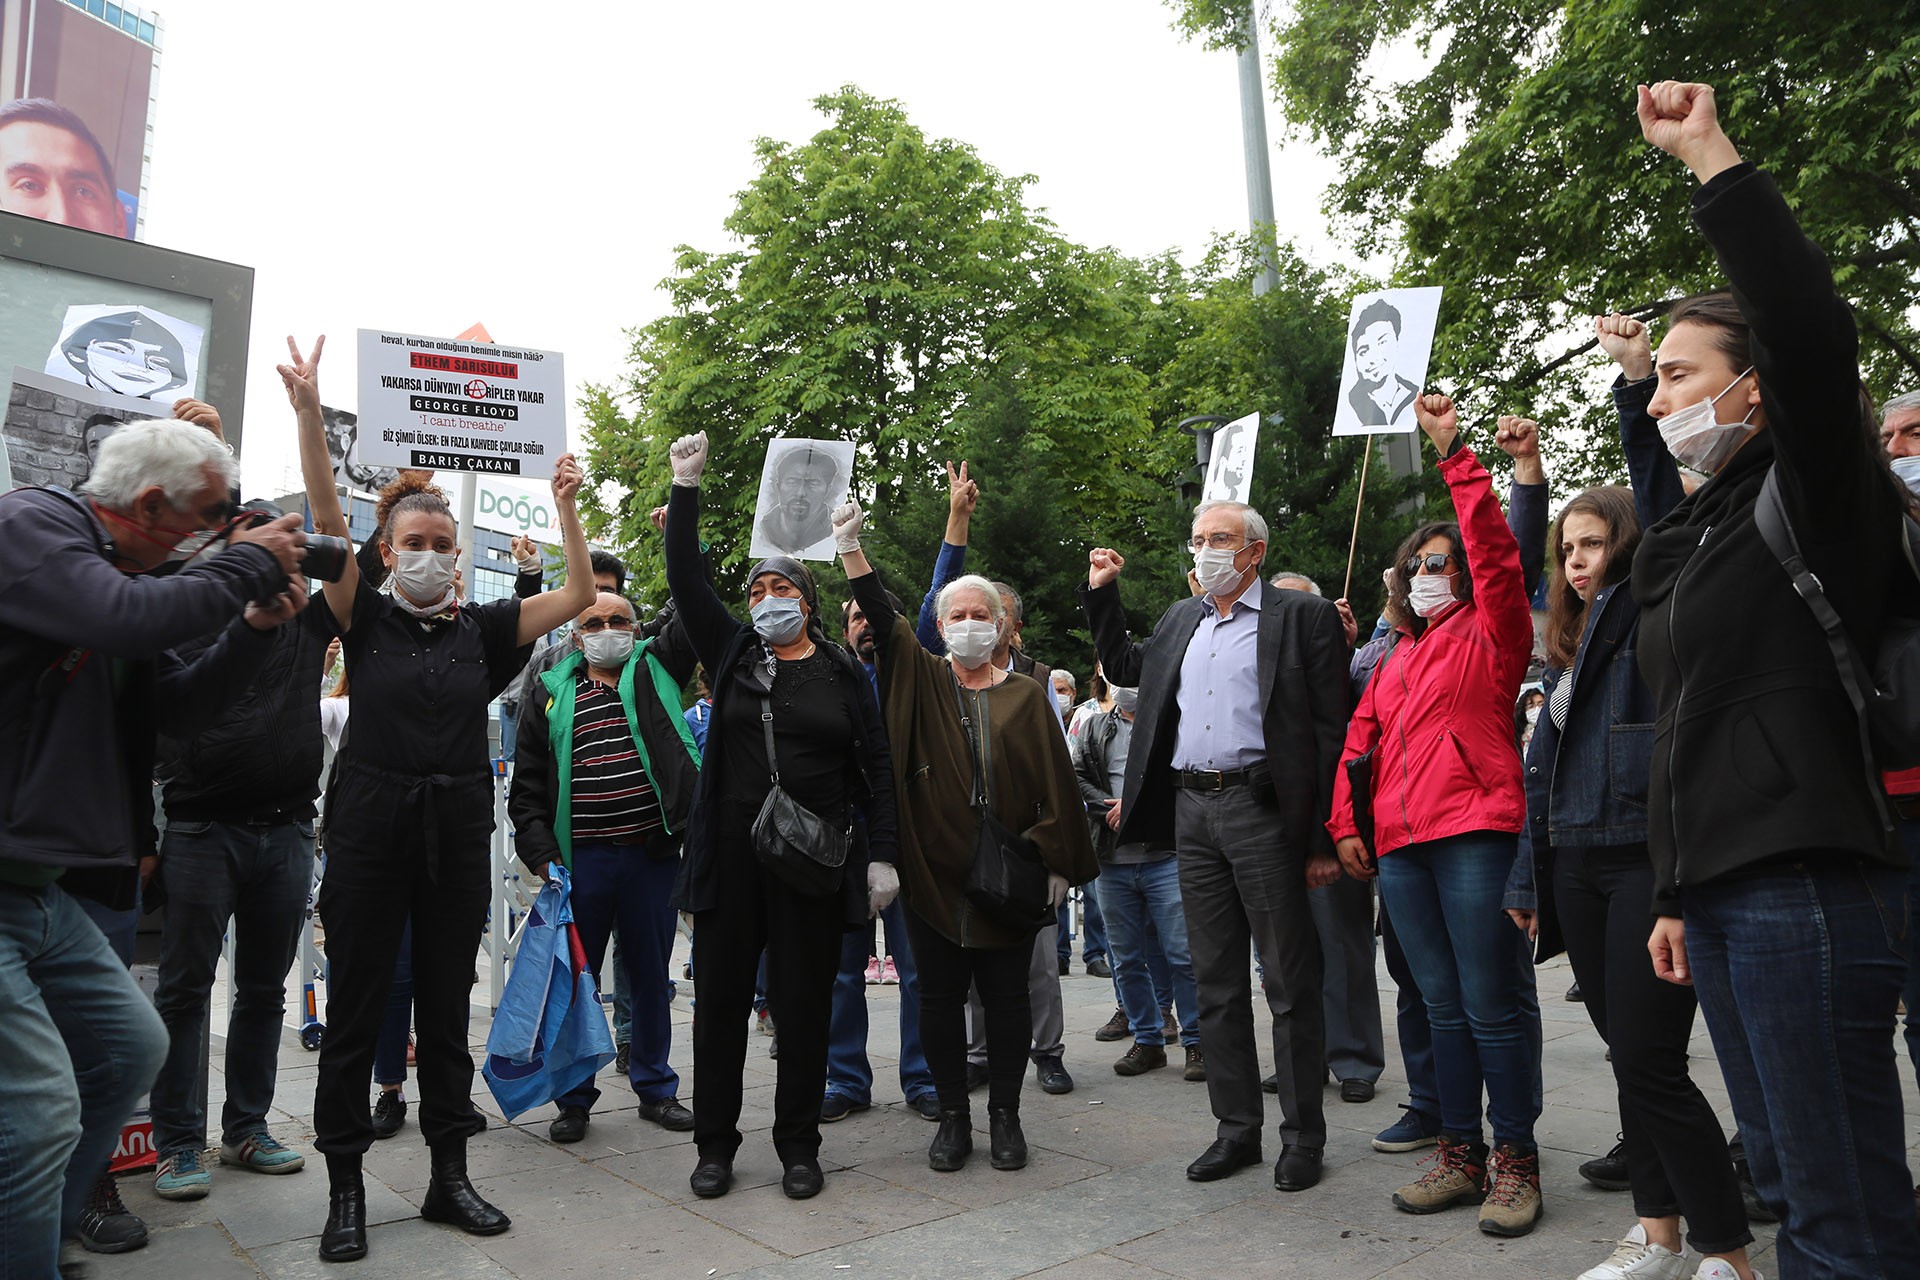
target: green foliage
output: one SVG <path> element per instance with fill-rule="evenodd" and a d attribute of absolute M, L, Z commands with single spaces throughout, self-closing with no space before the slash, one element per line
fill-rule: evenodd
<path fill-rule="evenodd" d="M 1190 511 L 1178 494 L 1193 447 L 1172 425 L 1190 413 L 1269 414 L 1255 468 L 1255 500 L 1275 527 L 1271 563 L 1310 573 L 1335 592 L 1344 573 L 1361 444 L 1328 439 L 1341 361 L 1348 281 L 1332 281 L 1282 248 L 1280 288 L 1253 299 L 1248 245 L 1223 241 L 1190 271 L 1169 254 L 1143 262 L 1072 244 L 1024 200 L 1028 179 L 1003 176 L 962 143 L 924 138 L 899 105 L 847 88 L 815 101 L 829 125 L 803 145 L 761 140 L 760 170 L 725 223 L 737 246 L 723 254 L 682 247 L 669 280 L 670 313 L 634 331 L 627 380 L 584 393 L 590 473 L 625 492 L 603 507 L 590 495 L 590 527 L 628 549 L 635 591 L 657 600 L 665 572 L 646 514 L 666 495 L 671 439 L 705 429 L 713 447 L 703 486 L 703 527 L 723 596 L 742 597 L 753 506 L 767 441 L 784 435 L 855 441 L 855 493 L 870 511 L 866 551 L 910 608 L 924 591 L 948 516 L 944 462 L 967 460 L 983 494 L 970 534 L 969 569 L 1013 583 L 1027 602 L 1026 648 L 1083 676 L 1092 659 L 1077 595 L 1090 545 L 1113 545 L 1129 558 L 1126 597 L 1143 628 L 1184 593 Z M 1357 578 L 1360 612 L 1377 606 L 1377 570 L 1404 520 L 1391 514 L 1410 489 L 1374 468 Z M 826 601 L 844 598 L 838 566 L 819 566 Z"/>
<path fill-rule="evenodd" d="M 1615 309 L 1654 316 L 1668 300 L 1717 285 L 1718 270 L 1687 214 L 1693 181 L 1681 165 L 1643 142 L 1634 115 L 1634 84 L 1675 78 L 1714 84 L 1722 121 L 1742 153 L 1774 174 L 1858 311 L 1868 381 L 1880 395 L 1920 382 L 1912 317 L 1920 292 L 1920 80 L 1920 4 L 1890 0 L 1763 0 L 1737 5 L 1671 0 L 1301 0 L 1272 9 L 1275 91 L 1285 115 L 1342 162 L 1328 210 L 1362 252 L 1392 251 L 1398 281 L 1447 287 L 1433 379 L 1464 391 L 1479 421 L 1503 411 L 1533 413 L 1546 424 L 1550 463 L 1559 482 L 1617 477 L 1622 469 L 1604 396 L 1596 394 L 1605 359 L 1587 348 L 1592 315 Z M 1177 25 L 1216 44 L 1231 37 L 1234 7 L 1209 0 L 1176 0 Z M 1379 73 L 1418 51 L 1420 67 L 1399 80 Z M 1607 446 L 1572 457 L 1567 440 Z"/>

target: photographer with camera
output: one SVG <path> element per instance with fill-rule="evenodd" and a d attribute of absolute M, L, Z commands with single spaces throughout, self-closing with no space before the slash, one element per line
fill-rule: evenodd
<path fill-rule="evenodd" d="M 155 1005 L 167 1027 L 171 1046 L 152 1092 L 156 1196 L 176 1200 L 199 1199 L 210 1191 L 202 1060 L 211 991 L 230 921 L 234 938 L 234 997 L 225 1034 L 225 1092 L 219 1163 L 264 1174 L 293 1173 L 305 1160 L 266 1131 L 274 1095 L 287 973 L 293 964 L 313 874 L 316 807 L 323 752 L 318 702 L 312 694 L 325 666 L 328 635 L 319 610 L 307 609 L 260 640 L 260 667 L 246 694 L 215 723 L 193 735 L 162 724 L 159 769 L 166 820 L 159 874 L 166 900 Z M 336 579 L 344 565 L 344 546 L 316 534 L 306 546 L 304 573 Z M 244 507 L 239 519 L 255 526 L 281 515 L 269 503 Z M 219 435 L 218 412 L 203 404 L 194 422 Z M 217 638 L 209 635 L 191 647 L 198 654 Z"/>
<path fill-rule="evenodd" d="M 81 494 L 27 487 L 0 498 L 0 658 L 0 771 L 13 782 L 0 799 L 0 1008 L 6 1008 L 8 1066 L 0 1081 L 0 1195 L 0 1257 L 21 1274 L 54 1275 L 62 1229 L 72 1230 L 129 1114 L 158 1071 L 166 1045 L 164 1026 L 75 895 L 83 891 L 123 911 L 137 899 L 136 867 L 151 867 L 151 778 L 156 726 L 214 716 L 256 671 L 251 633 L 293 618 L 306 599 L 297 574 L 306 540 L 293 516 L 235 529 L 229 493 L 238 472 L 230 449 L 197 425 L 155 421 L 130 423 L 105 442 Z M 167 649 L 218 630 L 221 639 L 189 665 Z"/>

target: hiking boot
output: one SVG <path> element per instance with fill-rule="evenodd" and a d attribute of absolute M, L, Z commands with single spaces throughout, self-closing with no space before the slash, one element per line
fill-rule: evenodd
<path fill-rule="evenodd" d="M 1117 1006 L 1111 1018 L 1102 1026 L 1094 1032 L 1094 1039 L 1101 1042 L 1112 1042 L 1126 1038 L 1130 1033 L 1130 1024 L 1123 1007 Z"/>
<path fill-rule="evenodd" d="M 1421 1163 L 1433 1162 L 1433 1167 L 1417 1181 L 1401 1188 L 1392 1195 L 1393 1203 L 1404 1211 L 1417 1214 L 1438 1212 L 1458 1204 L 1479 1204 L 1485 1199 L 1488 1150 L 1484 1143 L 1465 1141 L 1441 1134 L 1436 1152 Z"/>
<path fill-rule="evenodd" d="M 1205 1082 L 1207 1077 L 1205 1060 L 1203 1052 L 1199 1046 L 1188 1046 L 1185 1051 L 1186 1057 L 1183 1079 L 1189 1082 Z"/>
<path fill-rule="evenodd" d="M 1618 1244 L 1608 1259 L 1582 1273 L 1577 1280 L 1689 1280 L 1690 1275 L 1684 1246 L 1678 1253 L 1648 1242 L 1644 1227 L 1636 1224 Z"/>
<path fill-rule="evenodd" d="M 77 1234 L 82 1247 L 91 1252 L 113 1254 L 130 1252 L 144 1247 L 149 1240 L 145 1223 L 126 1207 L 120 1196 L 115 1178 L 110 1173 L 103 1173 L 91 1191 L 78 1223 Z"/>
<path fill-rule="evenodd" d="M 1581 1177 L 1597 1188 L 1610 1191 L 1625 1191 L 1630 1189 L 1630 1179 L 1624 1152 L 1624 1141 L 1623 1136 L 1607 1154 L 1587 1161 L 1580 1165 L 1578 1171 Z"/>
<path fill-rule="evenodd" d="M 304 1156 L 281 1143 L 269 1133 L 263 1130 L 246 1136 L 238 1143 L 223 1144 L 220 1150 L 220 1162 L 224 1165 L 239 1167 L 266 1174 L 290 1174 L 304 1168 Z"/>
<path fill-rule="evenodd" d="M 1372 1145 L 1375 1150 L 1390 1153 L 1409 1151 L 1436 1144 L 1440 1138 L 1440 1127 L 1438 1119 L 1409 1105 L 1402 1104 L 1403 1117 L 1373 1138 Z"/>
<path fill-rule="evenodd" d="M 203 1198 L 210 1192 L 211 1177 L 202 1160 L 202 1153 L 199 1149 L 187 1148 L 167 1153 L 155 1167 L 153 1189 L 160 1198 L 172 1200 L 187 1200 Z"/>
<path fill-rule="evenodd" d="M 1168 1060 L 1164 1046 L 1135 1043 L 1114 1065 L 1115 1074 L 1126 1076 L 1137 1076 L 1152 1070 L 1165 1067 Z"/>
<path fill-rule="evenodd" d="M 1482 1233 L 1506 1237 L 1523 1236 L 1531 1231 L 1542 1215 L 1543 1205 L 1539 1187 L 1539 1158 L 1537 1149 L 1524 1153 L 1510 1144 L 1502 1143 L 1495 1149 L 1487 1171 L 1487 1189 L 1479 1221 Z"/>

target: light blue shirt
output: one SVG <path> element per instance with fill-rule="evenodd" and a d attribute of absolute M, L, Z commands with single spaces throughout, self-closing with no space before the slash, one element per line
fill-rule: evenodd
<path fill-rule="evenodd" d="M 1262 724 L 1257 667 L 1258 626 L 1264 585 L 1258 576 L 1222 617 L 1212 594 L 1202 598 L 1207 607 L 1182 659 L 1176 697 L 1179 715 L 1171 765 L 1177 770 L 1237 770 L 1265 761 L 1266 753 Z"/>

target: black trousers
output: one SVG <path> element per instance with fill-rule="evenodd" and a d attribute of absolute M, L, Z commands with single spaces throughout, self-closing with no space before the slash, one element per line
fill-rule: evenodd
<path fill-rule="evenodd" d="M 1036 950 L 1031 942 L 1003 948 L 963 947 L 940 934 L 909 907 L 905 917 L 919 975 L 921 1042 L 942 1110 L 968 1111 L 966 1010 L 970 985 L 978 990 L 984 1012 L 990 1109 L 1017 1112 L 1032 1040 L 1032 1015 L 1029 991 L 1029 966 Z"/>
<path fill-rule="evenodd" d="M 725 867 L 716 908 L 695 914 L 693 961 L 698 988 L 693 1033 L 695 1142 L 700 1158 L 731 1160 L 743 1140 L 738 1125 L 742 1104 L 744 1066 L 759 956 L 766 949 L 769 1005 L 777 1019 L 779 1047 L 772 1140 L 782 1163 L 816 1159 L 820 1146 L 819 1120 L 825 1089 L 833 986 L 838 970 L 843 934 L 840 893 L 821 898 L 802 897 L 772 881 L 758 863 L 746 831 L 725 823 L 717 834 L 716 851 Z"/>
<path fill-rule="evenodd" d="M 325 930 L 327 977 L 326 1032 L 319 1057 L 314 1119 L 317 1150 L 326 1155 L 361 1155 L 373 1143 L 369 1098 L 374 1051 L 385 1015 L 402 933 L 411 917 L 419 1129 L 429 1146 L 467 1139 L 481 1126 L 471 1100 L 474 1065 L 468 1041 L 469 999 L 488 908 L 493 797 L 490 778 L 461 779 L 427 797 L 411 782 L 343 767 L 328 802 L 325 869 L 317 904 Z"/>
<path fill-rule="evenodd" d="M 1552 892 L 1565 943 L 1592 1022 L 1611 1050 L 1626 1159 L 1636 1215 L 1651 1218 L 1684 1215 L 1689 1245 L 1701 1253 L 1723 1253 L 1752 1241 L 1723 1132 L 1712 1108 L 1690 1078 L 1687 1051 L 1697 1005 L 1693 990 L 1657 979 L 1647 949 L 1654 874 L 1645 844 L 1622 846 L 1556 846 Z"/>

